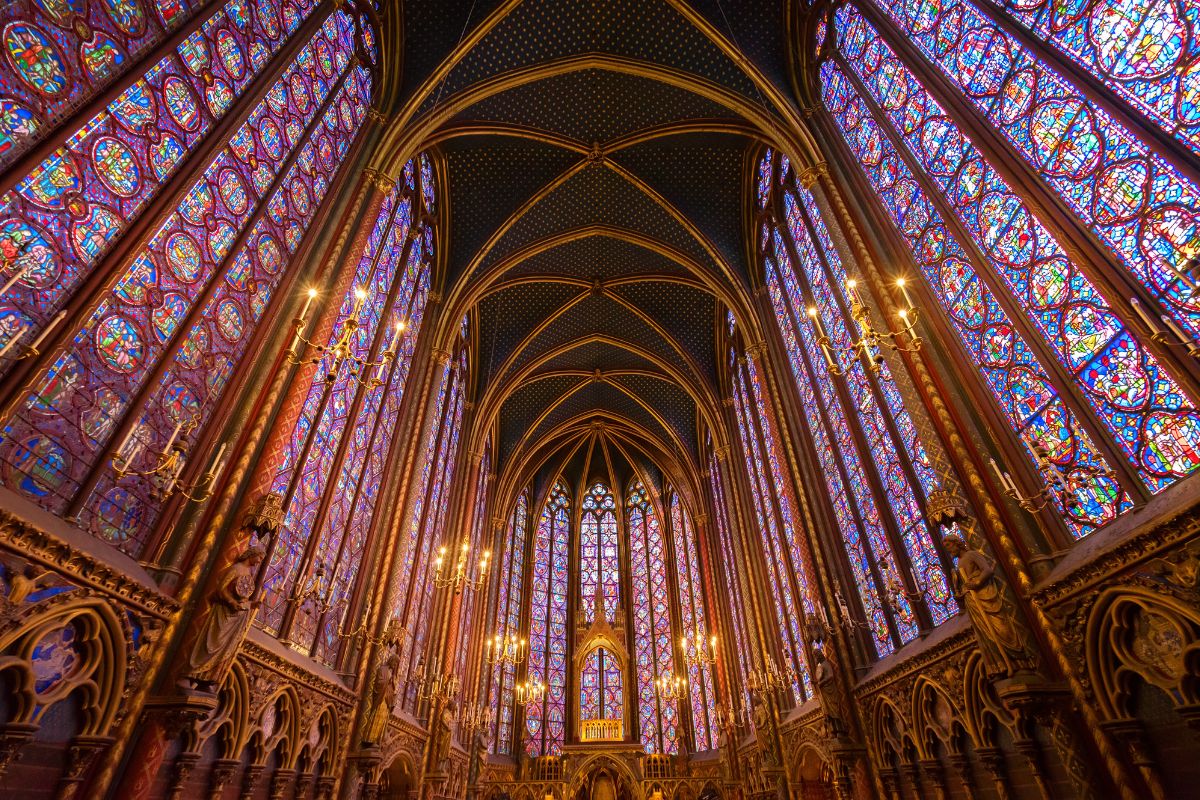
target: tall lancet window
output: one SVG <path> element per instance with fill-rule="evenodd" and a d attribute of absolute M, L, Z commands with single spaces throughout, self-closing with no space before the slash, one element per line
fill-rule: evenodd
<path fill-rule="evenodd" d="M 441 669 L 434 661 L 423 662 L 420 656 L 426 649 L 430 615 L 427 611 L 433 602 L 434 582 L 433 558 L 437 549 L 446 539 L 445 525 L 449 514 L 449 494 L 459 457 L 461 425 L 467 387 L 471 384 L 468 372 L 468 341 L 465 317 L 454 354 L 445 371 L 422 468 L 419 483 L 413 489 L 418 493 L 409 521 L 408 543 L 413 548 L 405 551 L 413 554 L 402 569 L 408 579 L 404 592 L 394 596 L 405 603 L 404 609 L 395 611 L 405 629 L 414 633 L 406 639 L 405 658 L 408 680 L 403 701 L 410 710 L 417 707 L 418 671 Z"/>
<path fill-rule="evenodd" d="M 620 663 L 613 653 L 604 647 L 600 646 L 591 650 L 584 659 L 580 680 L 580 718 L 583 725 L 596 720 L 619 721 L 623 719 L 623 674 Z"/>
<path fill-rule="evenodd" d="M 345 293 L 328 342 L 330 352 L 315 372 L 271 489 L 284 499 L 285 521 L 267 569 L 264 602 L 256 621 L 265 629 L 283 637 L 296 648 L 313 653 L 329 662 L 338 651 L 337 623 L 347 613 L 374 512 L 381 477 L 387 465 L 394 430 L 429 289 L 430 239 L 423 228 L 411 224 L 417 191 L 417 163 L 410 162 L 401 180 L 384 202 L 359 259 L 352 286 Z M 383 363 L 371 377 L 381 381 L 362 383 L 349 369 L 336 370 L 333 345 L 352 316 L 357 326 L 350 348 L 352 357 Z M 306 597 L 299 605 L 291 598 L 297 594 Z M 381 355 L 393 351 L 391 360 Z"/>
<path fill-rule="evenodd" d="M 809 592 L 806 569 L 804 532 L 797 527 L 792 496 L 786 466 L 779 456 L 778 441 L 769 399 L 764 397 L 757 370 L 752 360 L 738 357 L 731 349 L 729 363 L 732 371 L 734 407 L 750 485 L 753 510 L 761 534 L 771 601 L 777 617 L 784 663 L 775 665 L 789 678 L 794 703 L 799 704 L 809 696 L 811 689 L 802 633 L 804 619 L 801 609 L 810 614 L 814 608 Z"/>
<path fill-rule="evenodd" d="M 480 462 L 473 499 L 471 532 L 468 540 L 470 552 L 475 554 L 474 558 L 481 558 L 484 551 L 490 551 L 492 545 L 490 537 L 490 527 L 487 522 L 489 478 L 491 467 L 491 443 L 489 437 L 484 447 Z M 459 626 L 455 659 L 455 674 L 465 674 L 467 662 L 473 645 L 471 638 L 471 628 L 475 622 L 474 605 L 477 601 L 476 592 L 468 592 L 461 598 L 461 609 L 459 613 Z M 486 604 L 480 604 L 485 606 L 482 612 L 486 614 Z"/>
<path fill-rule="evenodd" d="M 1161 155 L 1161 144 L 1147 144 L 1155 131 L 1195 150 L 1196 136 L 1185 88 L 1189 59 L 1173 5 L 1160 4 L 1151 12 L 1098 3 L 1091 12 L 1051 15 L 1044 2 L 983 8 L 967 0 L 954 0 L 931 7 L 916 1 L 845 3 L 831 20 L 833 45 L 820 69 L 822 98 L 899 242 L 923 283 L 919 290 L 981 374 L 981 398 L 994 400 L 993 413 L 1012 428 L 1029 461 L 1021 482 L 1043 481 L 1071 534 L 1082 537 L 1200 467 L 1200 416 L 1193 395 L 1176 379 L 1186 371 L 1173 351 L 1152 341 L 1152 328 L 1174 342 L 1200 333 L 1200 296 L 1183 273 L 1199 239 L 1193 219 L 1200 213 L 1200 184 Z M 1078 86 L 1097 79 L 1109 85 L 1111 102 L 1097 102 Z M 1057 48 L 1053 70 L 1042 56 Z M 1153 37 L 1155 47 L 1142 46 L 1140 37 Z"/>
<path fill-rule="evenodd" d="M 560 754 L 565 735 L 566 682 L 567 674 L 567 617 L 570 521 L 570 501 L 566 486 L 561 482 L 556 482 L 542 510 L 537 527 L 532 567 L 530 643 L 527 670 L 528 680 L 541 682 L 546 688 L 542 703 L 526 706 L 525 752 L 533 756 Z"/>
<path fill-rule="evenodd" d="M 648 753 L 677 753 L 679 737 L 679 716 L 676 702 L 663 699 L 655 688 L 656 678 L 676 676 L 670 609 L 670 593 L 667 574 L 667 551 L 658 516 L 643 484 L 636 480 L 627 489 L 626 506 L 630 545 L 634 652 L 638 689 L 640 740 Z"/>
<path fill-rule="evenodd" d="M 715 453 L 710 453 L 708 461 L 710 489 L 714 508 L 714 522 L 719 553 L 720 574 L 724 581 L 724 592 L 717 592 L 725 596 L 733 634 L 731 641 L 737 650 L 733 655 L 725 654 L 727 675 L 742 688 L 742 709 L 749 708 L 748 678 L 752 664 L 749 647 L 750 640 L 745 633 L 747 618 L 746 606 L 740 581 L 738 564 L 743 563 L 738 557 L 740 550 L 734 543 L 734 530 L 731 526 L 729 512 L 731 507 L 722 473 L 722 465 Z"/>
<path fill-rule="evenodd" d="M 680 614 L 683 631 L 679 641 L 690 653 L 697 648 L 712 648 L 713 627 L 708 624 L 704 606 L 703 581 L 695 534 L 690 517 L 676 492 L 671 492 L 669 508 L 679 590 Z M 687 666 L 688 689 L 690 698 L 693 733 L 696 750 L 709 750 L 716 747 L 715 711 L 717 702 L 711 666 L 692 663 Z M 685 644 L 682 636 L 688 637 Z"/>
<path fill-rule="evenodd" d="M 222 445 L 212 434 L 230 385 L 243 380 L 237 368 L 293 286 L 295 260 L 353 143 L 372 99 L 371 72 L 354 56 L 367 23 L 349 4 L 333 10 L 308 1 L 248 5 L 237 1 L 200 10 L 177 4 L 33 4 L 4 27 L 9 58 L 0 65 L 0 166 L 13 166 L 0 184 L 0 282 L 8 287 L 0 301 L 0 392 L 11 392 L 13 412 L 0 421 L 0 482 L 135 557 L 145 557 L 167 523 L 159 518 L 174 469 L 147 474 L 180 451 L 184 484 L 199 481 Z M 21 387 L 3 380 L 29 345 L 39 349 L 32 378 Z M 39 163 L 19 161 L 37 145 L 49 151 Z M 87 99 L 112 97 L 97 111 Z"/>
<path fill-rule="evenodd" d="M 499 636 L 504 640 L 514 636 L 518 641 L 523 638 L 520 622 L 525 575 L 525 553 L 529 520 L 529 490 L 525 489 L 520 495 L 510 516 L 500 559 L 499 581 L 493 636 Z M 489 693 L 490 706 L 498 709 L 492 740 L 492 753 L 513 753 L 513 708 L 517 666 L 512 664 L 501 664 L 493 668 Z"/>
<path fill-rule="evenodd" d="M 940 489 L 940 479 L 932 469 L 885 360 L 866 363 L 851 348 L 858 329 L 849 312 L 855 296 L 847 286 L 849 278 L 811 194 L 788 179 L 774 185 L 764 222 L 764 237 L 768 244 L 763 256 L 766 281 L 812 441 L 847 552 L 848 560 L 879 656 L 916 637 L 921 627 L 916 610 L 902 589 L 901 575 L 915 577 L 924 594 L 932 624 L 941 624 L 957 611 L 923 509 L 927 496 Z M 777 175 L 788 176 L 788 159 L 781 158 Z M 829 349 L 823 352 L 819 341 L 828 335 Z M 765 159 L 770 170 L 771 154 Z"/>
<path fill-rule="evenodd" d="M 615 499 L 608 487 L 601 483 L 595 483 L 583 498 L 580 531 L 580 606 L 589 622 L 594 621 L 595 611 L 593 597 L 598 589 L 601 593 L 606 619 L 614 622 L 620 597 L 620 586 L 618 537 Z"/>

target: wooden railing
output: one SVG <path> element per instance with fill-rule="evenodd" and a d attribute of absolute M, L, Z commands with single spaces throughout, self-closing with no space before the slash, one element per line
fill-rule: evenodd
<path fill-rule="evenodd" d="M 581 740 L 585 742 L 607 742 L 623 740 L 623 728 L 621 719 L 593 719 L 582 721 L 581 732 Z"/>

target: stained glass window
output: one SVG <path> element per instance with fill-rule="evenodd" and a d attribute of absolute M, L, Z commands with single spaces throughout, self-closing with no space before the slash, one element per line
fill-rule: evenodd
<path fill-rule="evenodd" d="M 466 340 L 465 335 L 460 338 L 457 355 L 451 363 L 449 392 L 441 414 L 434 421 L 437 431 L 436 455 L 429 472 L 422 472 L 423 483 L 416 488 L 423 496 L 420 505 L 414 508 L 410 524 L 419 528 L 420 534 L 414 537 L 420 542 L 419 556 L 413 565 L 412 579 L 406 599 L 408 604 L 403 621 L 406 630 L 410 630 L 408 663 L 409 679 L 403 700 L 409 709 L 416 709 L 418 684 L 414 677 L 418 669 L 429 664 L 421 664 L 412 656 L 425 650 L 431 615 L 424 612 L 431 607 L 434 587 L 432 562 L 433 554 L 446 538 L 445 524 L 449 516 L 448 500 L 460 449 L 461 426 L 468 378 Z"/>
<path fill-rule="evenodd" d="M 315 374 L 271 489 L 285 500 L 285 519 L 268 569 L 259 624 L 273 633 L 284 634 L 291 645 L 330 663 L 338 651 L 337 622 L 351 600 L 389 451 L 429 290 L 429 253 L 420 226 L 413 228 L 411 200 L 415 170 L 410 164 L 401 183 L 386 197 L 357 264 L 353 284 L 344 295 L 329 339 L 327 355 Z M 335 346 L 351 317 L 357 322 L 348 346 L 350 357 L 382 363 L 367 377 L 336 366 Z M 289 609 L 287 597 L 309 585 L 317 589 L 300 607 Z"/>
<path fill-rule="evenodd" d="M 669 702 L 660 697 L 655 686 L 655 679 L 683 675 L 676 672 L 669 600 L 670 596 L 667 573 L 668 554 L 658 515 L 643 484 L 638 480 L 629 486 L 626 497 L 627 522 L 630 540 L 630 549 L 634 645 L 633 652 L 638 687 L 639 724 L 641 741 L 647 753 L 677 753 L 679 738 L 679 715 L 676 701 Z"/>
<path fill-rule="evenodd" d="M 847 551 L 848 559 L 878 655 L 885 655 L 919 635 L 918 621 L 899 575 L 911 575 L 924 590 L 933 624 L 940 624 L 957 611 L 922 511 L 925 496 L 940 488 L 886 364 L 880 357 L 869 369 L 852 348 L 859 331 L 849 312 L 853 299 L 847 288 L 848 276 L 811 195 L 804 188 L 779 187 L 784 220 L 768 224 L 770 245 L 765 260 L 767 285 L 813 444 Z M 822 335 L 829 336 L 830 358 L 837 357 L 838 378 L 830 370 L 818 342 Z M 785 157 L 779 174 L 788 172 Z"/>
<path fill-rule="evenodd" d="M 734 404 L 743 451 L 750 480 L 752 505 L 761 532 L 771 596 L 781 633 L 785 664 L 781 665 L 789 679 L 794 703 L 801 704 L 811 691 L 802 635 L 803 618 L 802 609 L 811 613 L 813 608 L 808 589 L 803 532 L 794 528 L 793 504 L 786 474 L 777 458 L 770 455 L 776 448 L 770 409 L 764 402 L 752 361 L 741 359 L 731 349 L 731 360 L 734 366 Z"/>
<path fill-rule="evenodd" d="M 123 91 L 97 119 L 74 134 L 58 152 L 5 195 L 7 221 L 0 223 L 6 275 L 25 275 L 0 301 L 0 335 L 31 337 L 47 323 L 104 259 L 108 245 L 146 209 L 149 198 L 167 184 L 180 192 L 181 201 L 150 222 L 143 240 L 131 242 L 106 272 L 111 282 L 82 308 L 82 325 L 64 346 L 47 354 L 48 368 L 5 424 L 0 450 L 0 479 L 57 514 L 77 517 L 81 526 L 135 556 L 142 555 L 162 506 L 152 479 L 114 474 L 112 457 L 125 457 L 131 469 L 146 471 L 169 442 L 185 454 L 184 480 L 198 477 L 216 443 L 199 440 L 275 294 L 366 114 L 371 97 L 370 73 L 353 62 L 354 24 L 346 12 L 331 12 L 285 63 L 266 64 L 284 38 L 274 6 L 250 18 L 247 6 L 233 2 L 178 46 L 169 66 L 151 69 L 144 82 Z M 189 185 L 171 175 L 217 118 L 233 117 L 230 138 L 206 152 Z M 241 102 L 239 93 L 259 71 L 274 80 L 260 100 Z M 247 37 L 274 18 L 276 30 L 256 48 Z M 287 5 L 289 33 L 304 19 L 300 6 Z"/>
<path fill-rule="evenodd" d="M 714 452 L 709 457 L 709 479 L 715 518 L 715 525 L 720 554 L 721 573 L 724 583 L 724 596 L 733 633 L 732 641 L 737 649 L 732 659 L 726 654 L 726 669 L 731 681 L 742 689 L 741 705 L 743 709 L 751 707 L 747 683 L 751 670 L 749 640 L 745 632 L 747 608 L 739 578 L 737 565 L 745 562 L 739 556 L 740 548 L 736 548 L 727 512 L 730 501 L 726 493 L 721 463 Z"/>
<path fill-rule="evenodd" d="M 610 622 L 615 621 L 620 595 L 619 555 L 615 499 L 608 487 L 601 483 L 596 483 L 589 490 L 582 502 L 580 541 L 581 562 L 580 571 L 580 607 L 590 623 L 595 617 L 594 600 L 595 593 L 599 588 L 604 604 L 605 616 Z"/>
<path fill-rule="evenodd" d="M 601 720 L 623 720 L 623 674 L 615 655 L 603 647 L 597 647 L 585 655 L 580 680 L 580 721 Z"/>
<path fill-rule="evenodd" d="M 704 602 L 703 582 L 695 532 L 689 515 L 676 492 L 670 494 L 669 512 L 679 588 L 680 618 L 684 633 L 705 646 L 711 647 L 710 637 L 715 635 L 714 627 L 707 624 Z M 713 749 L 718 745 L 715 714 L 717 700 L 711 666 L 693 664 L 686 667 L 691 709 L 694 749 L 699 751 Z"/>
<path fill-rule="evenodd" d="M 527 675 L 528 680 L 542 683 L 547 688 L 541 703 L 526 707 L 525 749 L 530 756 L 553 755 L 561 753 L 565 732 L 567 660 L 567 608 L 570 517 L 570 501 L 566 485 L 556 481 L 541 511 L 536 531 L 532 560 L 531 613 Z"/>
<path fill-rule="evenodd" d="M 282 4 L 233 0 L 209 10 L 204 0 L 105 0 L 100 3 L 23 1 L 6 6 L 0 81 L 0 167 L 5 167 L 69 118 L 70 114 L 105 89 L 122 96 L 129 86 L 144 86 L 149 76 L 171 70 L 196 89 L 198 79 L 208 77 L 209 86 L 194 114 L 201 118 L 224 110 L 318 4 L 310 0 Z M 170 49 L 168 54 L 146 70 L 143 58 L 156 44 Z M 204 9 L 205 19 L 183 30 L 183 23 Z M 144 114 L 155 115 L 155 102 L 143 102 Z M 170 90 L 159 97 L 169 101 L 175 92 Z"/>
<path fill-rule="evenodd" d="M 1183 45 L 1195 52 L 1194 9 L 1176 3 L 1086 1 L 1055 17 L 1050 31 L 1042 2 L 1006 4 L 1016 18 L 1036 23 L 1037 31 L 1081 64 L 1085 73 L 1098 76 L 1133 109 L 1134 120 L 1126 123 L 1097 103 L 1037 55 L 1042 42 L 1018 40 L 971 2 L 952 0 L 926 12 L 917 1 L 892 4 L 878 4 L 904 35 L 924 53 L 929 63 L 962 88 L 962 95 L 1075 213 L 1084 227 L 1103 241 L 1115 258 L 1160 302 L 1162 311 L 1192 335 L 1200 331 L 1200 298 L 1179 274 L 1200 241 L 1194 219 L 1200 212 L 1200 187 L 1136 134 L 1133 124 L 1142 121 L 1168 131 L 1196 150 L 1195 97 L 1191 86 L 1195 54 L 1184 55 Z M 1169 451 L 1158 470 L 1172 478 L 1194 461 L 1177 464 L 1179 445 Z M 1169 414 L 1154 427 L 1194 429 L 1197 423 Z M 1006 236 L 992 234 L 987 244 L 1003 244 Z M 1185 41 L 1176 35 L 1182 23 L 1188 32 Z M 1032 224 L 1018 217 L 1016 232 Z M 1194 445 L 1195 433 L 1178 438 Z M 1080 37 L 1080 24 L 1088 27 L 1087 37 Z M 839 17 L 839 28 L 851 20 Z"/>
<path fill-rule="evenodd" d="M 491 447 L 489 438 L 484 447 L 481 457 L 474 495 L 471 532 L 468 542 L 470 551 L 477 558 L 481 558 L 484 551 L 490 552 L 491 544 L 489 539 L 485 544 L 485 536 L 489 530 L 487 519 L 489 476 L 491 468 Z M 462 595 L 458 621 L 458 628 L 455 651 L 455 674 L 466 674 L 468 655 L 474 645 L 471 635 L 471 628 L 474 622 L 473 611 L 477 592 L 467 592 Z"/>
<path fill-rule="evenodd" d="M 1135 494 L 1155 493 L 1200 466 L 1200 418 L 1194 402 L 1144 342 L 1144 324 L 1131 325 L 1129 305 L 1095 280 L 1092 266 L 1061 242 L 1063 224 L 1024 198 L 1033 187 L 1012 184 L 946 109 L 946 101 L 920 82 L 919 70 L 936 69 L 962 87 L 962 98 L 1076 215 L 1078 228 L 1098 237 L 1171 322 L 1192 333 L 1200 330 L 1200 307 L 1178 271 L 1196 238 L 1191 219 L 1197 208 L 1197 188 L 1127 128 L 1036 56 L 1043 43 L 1008 32 L 970 2 L 956 0 L 929 10 L 915 2 L 880 4 L 882 29 L 851 5 L 836 14 L 838 47 L 821 68 L 824 101 L 963 344 L 1033 459 L 1044 449 L 1068 492 L 1055 497 L 1071 531 L 1080 536 L 1131 508 L 1135 499 L 1118 486 L 1112 469 L 1123 460 Z M 1194 144 L 1187 127 L 1163 114 L 1178 62 L 1170 39 L 1147 50 L 1144 25 L 1163 33 L 1171 30 L 1170 14 L 1137 7 L 1119 12 L 1091 2 L 1091 39 L 1085 44 L 1073 23 L 1083 6 L 1049 29 L 1039 3 L 1009 11 L 1108 81 L 1119 94 L 1158 81 L 1159 88 L 1135 104 L 1154 123 Z M 893 26 L 928 59 L 916 65 L 901 60 L 881 34 L 896 35 Z M 1161 75 L 1136 74 L 1160 54 L 1166 59 Z M 1108 69 L 1119 62 L 1126 71 L 1121 81 Z"/>
<path fill-rule="evenodd" d="M 521 493 L 509 519 L 498 575 L 498 589 L 493 636 L 524 638 L 520 623 L 525 574 L 525 552 L 529 519 L 529 489 Z M 504 664 L 493 668 L 490 686 L 490 706 L 498 709 L 492 743 L 492 753 L 512 753 L 513 741 L 513 710 L 516 665 Z"/>
<path fill-rule="evenodd" d="M 106 108 L 64 138 L 62 145 L 0 196 L 0 250 L 9 273 L 28 268 L 21 281 L 4 295 L 7 315 L 33 330 L 44 326 L 91 273 L 111 243 L 129 227 L 209 134 L 288 37 L 277 28 L 268 40 L 256 14 L 244 18 L 244 26 L 235 25 L 241 3 L 234 0 L 122 92 Z M 353 50 L 353 26 L 347 14 L 335 13 L 328 16 L 285 67 L 275 86 L 275 102 L 269 110 L 262 100 L 249 116 L 260 124 L 243 125 L 230 141 L 238 160 L 229 161 L 228 147 L 215 149 L 220 166 L 214 176 L 225 189 L 217 194 L 233 214 L 232 224 L 264 194 L 280 164 L 299 143 L 308 119 L 313 118 L 346 68 Z M 249 65 L 244 54 L 252 41 L 259 41 L 260 57 Z M 241 184 L 250 176 L 259 178 L 252 191 Z M 203 239 L 196 244 L 196 260 L 202 259 Z M 0 149 L 4 140 L 4 120 L 0 116 Z M 286 94 L 293 86 L 297 96 L 289 103 Z M 7 26 L 0 36 L 9 37 L 15 26 Z M 126 304 L 138 303 L 139 297 L 125 297 Z M 257 172 L 251 157 L 266 168 Z"/>

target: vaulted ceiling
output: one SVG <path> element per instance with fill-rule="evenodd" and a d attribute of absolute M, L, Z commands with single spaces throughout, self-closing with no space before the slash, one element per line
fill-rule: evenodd
<path fill-rule="evenodd" d="M 802 160 L 813 160 L 789 78 L 792 32 L 800 28 L 789 0 L 406 0 L 384 10 L 382 110 L 390 116 L 375 164 L 385 170 L 430 147 L 441 164 L 442 200 L 448 218 L 441 244 L 446 328 L 464 313 L 471 313 L 477 340 L 474 371 L 478 432 L 495 431 L 495 464 L 526 481 L 560 469 L 599 441 L 623 475 L 642 462 L 682 483 L 695 473 L 705 432 L 718 413 L 720 360 L 715 341 L 727 307 L 743 319 L 751 303 L 750 203 L 754 159 L 765 143 Z"/>

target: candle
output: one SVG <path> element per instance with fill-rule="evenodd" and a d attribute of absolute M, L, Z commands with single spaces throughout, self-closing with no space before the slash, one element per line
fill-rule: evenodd
<path fill-rule="evenodd" d="M 818 337 L 823 340 L 827 340 L 823 325 L 819 316 L 817 308 L 814 306 L 808 306 L 807 313 L 811 320 Z"/>
<path fill-rule="evenodd" d="M 38 336 L 29 346 L 30 352 L 36 352 L 39 346 L 63 318 L 65 318 L 67 311 L 61 310 L 54 316 L 50 322 L 42 331 Z"/>
<path fill-rule="evenodd" d="M 1149 315 L 1136 298 L 1131 298 L 1129 302 L 1137 315 L 1150 332 L 1151 338 L 1158 339 L 1162 334 L 1162 329 L 1153 318 Z"/>
<path fill-rule="evenodd" d="M 1177 338 L 1183 343 L 1191 343 L 1191 339 L 1169 316 L 1164 314 L 1160 318 Z"/>
<path fill-rule="evenodd" d="M 907 283 L 905 278 L 901 277 L 896 280 L 896 285 L 899 289 L 905 304 L 906 309 L 912 309 L 914 306 L 906 288 Z M 902 311 L 901 316 L 906 316 Z"/>
<path fill-rule="evenodd" d="M 20 267 L 20 268 L 0 290 L 0 296 L 6 294 L 16 283 L 27 275 L 31 268 L 31 264 L 26 264 Z"/>
<path fill-rule="evenodd" d="M 169 450 L 175 442 L 183 426 L 183 421 L 178 421 L 168 441 L 163 449 L 164 453 Z"/>
<path fill-rule="evenodd" d="M 228 443 L 222 442 L 214 458 L 210 467 L 209 474 L 210 479 L 215 479 L 219 471 L 223 466 L 224 454 Z"/>
<path fill-rule="evenodd" d="M 363 288 L 359 287 L 354 290 L 355 304 L 351 316 L 356 321 L 366 300 L 367 294 Z"/>
<path fill-rule="evenodd" d="M 310 288 L 307 292 L 305 303 L 302 308 L 299 315 L 299 323 L 298 327 L 303 327 L 312 303 L 318 293 L 315 288 Z"/>
<path fill-rule="evenodd" d="M 119 455 L 123 455 L 127 461 L 131 457 L 124 455 L 130 442 L 139 430 L 141 426 L 140 421 L 131 426 L 124 438 L 118 446 L 115 452 Z"/>
<path fill-rule="evenodd" d="M 395 326 L 393 338 L 388 348 L 388 352 L 394 354 L 398 351 L 399 341 L 404 329 L 404 321 L 398 321 Z"/>
<path fill-rule="evenodd" d="M 858 305 L 864 305 L 859 294 L 857 280 L 853 278 L 848 278 L 846 284 L 848 290 L 851 297 L 852 302 Z"/>
<path fill-rule="evenodd" d="M 0 357 L 3 357 L 13 346 L 17 344 L 28 329 L 26 326 L 23 326 L 13 334 L 0 350 Z"/>
<path fill-rule="evenodd" d="M 1003 488 L 1007 488 L 1007 483 L 1005 479 L 1005 475 L 994 458 L 988 460 L 1000 483 Z"/>

